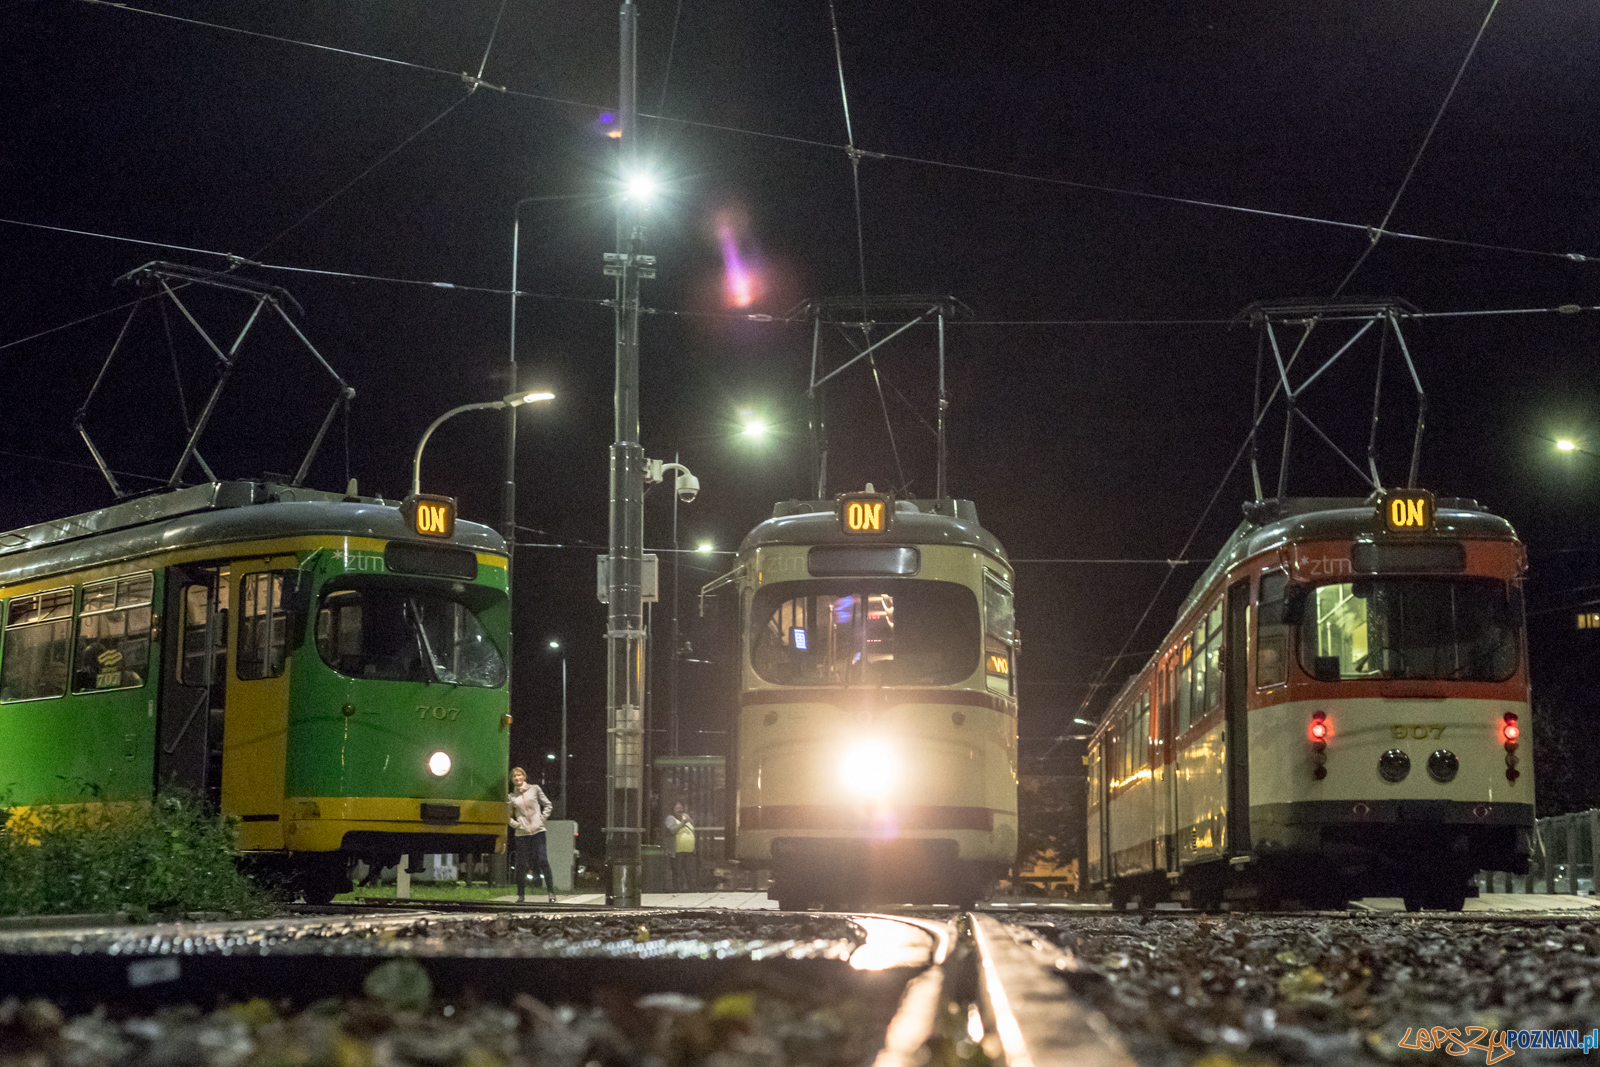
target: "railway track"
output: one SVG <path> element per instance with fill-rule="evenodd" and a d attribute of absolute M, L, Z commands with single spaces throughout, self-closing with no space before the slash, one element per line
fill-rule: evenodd
<path fill-rule="evenodd" d="M 804 914 L 768 912 L 430 909 L 371 914 L 303 914 L 256 922 L 201 922 L 0 932 L 0 1058 L 19 1053 L 38 1063 L 206 1062 L 228 1067 L 267 1062 L 404 1063 L 642 1063 L 861 1064 L 900 1067 L 969 1063 L 1122 1065 L 1130 1062 L 1059 977 L 1071 958 L 1030 930 L 986 915 Z"/>

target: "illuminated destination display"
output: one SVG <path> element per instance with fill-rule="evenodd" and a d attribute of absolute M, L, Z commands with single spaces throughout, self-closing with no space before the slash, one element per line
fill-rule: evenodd
<path fill-rule="evenodd" d="M 422 536 L 440 539 L 447 539 L 453 536 L 456 517 L 456 501 L 451 497 L 419 496 L 408 497 L 402 508 L 414 532 Z"/>
<path fill-rule="evenodd" d="M 1393 490 L 1385 496 L 1382 506 L 1386 529 L 1391 533 L 1414 533 L 1431 531 L 1434 524 L 1434 499 L 1432 493 L 1424 490 Z"/>
<path fill-rule="evenodd" d="M 839 515 L 841 526 L 845 532 L 861 534 L 886 532 L 893 508 L 890 499 L 883 494 L 847 494 L 839 498 Z"/>

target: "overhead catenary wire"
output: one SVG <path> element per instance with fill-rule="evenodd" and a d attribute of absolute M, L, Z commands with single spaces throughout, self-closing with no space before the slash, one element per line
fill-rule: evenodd
<path fill-rule="evenodd" d="M 1133 189 L 955 161 L 932 159 L 900 153 L 855 149 L 851 145 L 712 122 L 641 112 L 640 117 L 660 122 L 847 153 L 858 152 L 864 158 L 879 159 L 1113 195 L 1244 214 L 1287 221 L 1362 231 L 1374 239 L 1388 237 L 1497 253 L 1560 259 L 1580 263 L 1600 263 L 1600 257 L 1572 251 L 1554 251 L 1452 238 L 1373 227 L 1367 224 L 1165 193 Z M 409 61 L 150 10 L 111 0 L 77 0 L 84 3 L 187 24 L 407 68 L 464 81 L 469 85 L 485 87 L 510 97 L 585 110 L 597 115 L 607 109 L 595 103 L 520 90 L 487 82 L 470 75 L 429 64 Z"/>
<path fill-rule="evenodd" d="M 864 229 L 859 169 L 862 155 L 855 146 L 836 10 L 834 0 L 828 0 L 828 11 L 839 84 L 844 122 L 847 136 L 847 155 L 851 170 L 859 286 L 862 303 L 861 332 L 870 353 L 872 344 L 864 245 Z M 874 354 L 869 353 L 868 360 L 896 467 L 899 491 L 904 495 L 909 495 L 910 486 L 906 478 L 883 386 L 883 379 Z"/>
<path fill-rule="evenodd" d="M 362 281 L 502 296 L 512 295 L 510 288 L 263 262 L 228 252 L 10 218 L 0 218 L 0 224 L 216 257 L 241 266 Z M 1236 314 L 1224 318 L 1120 319 L 1029 319 L 951 320 L 946 327 L 1141 327 L 1164 328 L 1195 326 L 1236 327 L 1242 323 Z M 1600 305 L 1566 304 L 1519 308 L 1470 309 L 1430 312 L 1398 312 L 1397 317 L 1407 320 L 1600 312 Z M 787 325 L 804 321 L 761 313 L 729 313 L 641 307 L 641 312 L 649 315 Z M 111 314 L 151 297 L 146 295 L 1 344 L 2 350 Z M 613 307 L 610 298 L 580 296 L 519 290 L 517 295 L 533 299 Z M 1321 316 L 1324 322 L 1342 321 L 1343 316 Z"/>
<path fill-rule="evenodd" d="M 1373 230 L 1367 244 L 1350 269 L 1333 292 L 1334 299 L 1341 294 L 1377 245 L 1411 181 L 1426 151 L 1437 128 L 1452 100 L 1457 88 L 1471 61 L 1498 6 L 1499 0 L 1490 0 L 1488 10 L 1433 119 L 1380 223 Z"/>

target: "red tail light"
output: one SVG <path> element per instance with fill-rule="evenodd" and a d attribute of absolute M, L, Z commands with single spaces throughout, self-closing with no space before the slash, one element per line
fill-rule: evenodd
<path fill-rule="evenodd" d="M 1315 744 L 1325 744 L 1329 735 L 1329 726 L 1326 713 L 1321 710 L 1313 713 L 1308 732 L 1310 740 Z"/>
<path fill-rule="evenodd" d="M 1506 713 L 1503 717 L 1503 739 L 1508 745 L 1517 743 L 1520 738 L 1520 727 L 1516 713 Z"/>

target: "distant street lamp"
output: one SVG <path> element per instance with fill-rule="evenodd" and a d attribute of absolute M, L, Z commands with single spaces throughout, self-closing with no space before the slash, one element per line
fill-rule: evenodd
<path fill-rule="evenodd" d="M 1577 450 L 1577 445 L 1575 441 L 1563 438 L 1556 441 L 1555 446 L 1558 451 L 1565 452 L 1572 452 Z"/>
<path fill-rule="evenodd" d="M 464 404 L 447 411 L 432 422 L 421 437 L 414 454 L 411 494 L 415 496 L 420 495 L 420 465 L 424 449 L 434 431 L 443 423 L 456 415 L 473 410 L 501 410 L 520 407 L 524 404 L 554 400 L 554 394 L 550 392 L 519 392 L 494 401 Z"/>
<path fill-rule="evenodd" d="M 568 687 L 566 650 L 562 641 L 558 639 L 549 639 L 548 644 L 549 649 L 560 654 L 561 662 L 562 689 L 559 794 L 558 814 L 561 819 L 567 819 L 568 731 Z"/>

